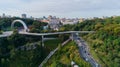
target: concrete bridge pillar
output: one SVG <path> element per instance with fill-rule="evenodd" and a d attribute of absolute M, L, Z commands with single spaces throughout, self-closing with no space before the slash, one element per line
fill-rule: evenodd
<path fill-rule="evenodd" d="M 73 37 L 74 39 L 73 34 L 73 33 L 71 33 L 71 38 L 73 42 Z"/>
<path fill-rule="evenodd" d="M 44 48 L 44 36 L 42 34 L 42 45 Z"/>

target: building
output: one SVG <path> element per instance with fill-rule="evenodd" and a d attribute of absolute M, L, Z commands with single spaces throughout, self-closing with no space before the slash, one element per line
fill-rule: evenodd
<path fill-rule="evenodd" d="M 53 19 L 52 15 L 49 15 L 48 17 L 48 21 L 49 20 Z"/>
<path fill-rule="evenodd" d="M 80 21 L 77 19 L 62 19 L 61 22 L 63 25 L 71 24 L 70 25 L 76 24 Z"/>
<path fill-rule="evenodd" d="M 49 20 L 44 19 L 42 20 L 40 21 L 42 22 L 49 23 Z"/>
<path fill-rule="evenodd" d="M 34 17 L 30 16 L 30 19 L 34 19 Z"/>
<path fill-rule="evenodd" d="M 49 21 L 48 24 L 52 30 L 57 30 L 58 31 L 60 26 L 60 22 L 59 18 L 56 18 L 56 16 L 53 16 L 49 15 L 48 20 Z"/>
<path fill-rule="evenodd" d="M 26 14 L 22 14 L 22 18 L 27 18 L 27 15 Z"/>
<path fill-rule="evenodd" d="M 3 13 L 2 18 L 3 18 L 7 17 L 5 15 L 5 13 Z"/>
<path fill-rule="evenodd" d="M 53 19 L 49 20 L 48 26 L 49 25 L 51 29 L 55 30 L 59 30 L 60 25 L 60 21 L 57 19 Z"/>
<path fill-rule="evenodd" d="M 79 21 L 80 23 L 86 20 L 84 18 L 80 18 Z"/>

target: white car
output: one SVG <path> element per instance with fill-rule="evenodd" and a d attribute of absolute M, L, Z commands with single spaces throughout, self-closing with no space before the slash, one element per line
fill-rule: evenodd
<path fill-rule="evenodd" d="M 96 62 L 96 67 L 98 67 L 98 64 Z"/>
<path fill-rule="evenodd" d="M 88 61 L 88 58 L 85 58 L 86 61 Z"/>

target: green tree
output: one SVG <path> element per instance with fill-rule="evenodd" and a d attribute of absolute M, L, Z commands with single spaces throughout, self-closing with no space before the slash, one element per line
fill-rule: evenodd
<path fill-rule="evenodd" d="M 17 30 L 15 30 L 13 34 L 9 37 L 8 36 L 9 44 L 10 42 L 11 46 L 16 47 L 24 45 L 26 42 L 26 40 L 24 36 L 23 35 L 19 35 Z"/>
<path fill-rule="evenodd" d="M 2 34 L 2 31 L 0 29 L 0 34 Z"/>

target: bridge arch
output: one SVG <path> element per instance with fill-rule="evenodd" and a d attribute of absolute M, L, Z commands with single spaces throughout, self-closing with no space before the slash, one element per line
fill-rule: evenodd
<path fill-rule="evenodd" d="M 14 20 L 11 25 L 11 29 L 15 28 L 14 27 L 14 25 L 17 21 L 18 22 L 22 24 L 24 28 L 24 32 L 28 32 L 29 30 L 27 26 L 24 21 L 20 20 Z"/>

